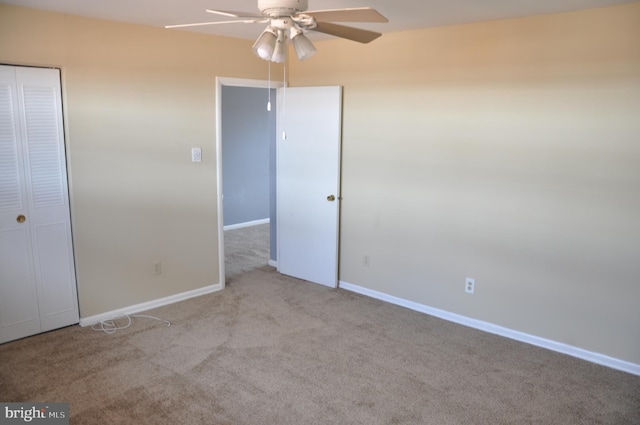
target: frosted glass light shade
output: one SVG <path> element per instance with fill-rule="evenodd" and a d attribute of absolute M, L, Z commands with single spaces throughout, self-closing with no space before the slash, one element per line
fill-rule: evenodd
<path fill-rule="evenodd" d="M 285 37 L 279 37 L 276 42 L 274 51 L 272 56 L 271 61 L 278 63 L 285 62 L 286 58 L 286 41 L 287 41 Z"/>
<path fill-rule="evenodd" d="M 277 38 L 278 38 L 275 32 L 270 28 L 265 29 L 261 35 L 254 44 L 253 49 L 254 53 L 259 57 L 264 60 L 271 60 L 275 50 L 276 50 Z"/>
<path fill-rule="evenodd" d="M 299 60 L 303 61 L 310 58 L 315 54 L 317 50 L 309 39 L 303 34 L 299 33 L 292 38 L 294 49 Z"/>

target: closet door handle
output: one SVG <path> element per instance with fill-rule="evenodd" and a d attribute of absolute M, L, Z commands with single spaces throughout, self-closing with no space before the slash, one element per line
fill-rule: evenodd
<path fill-rule="evenodd" d="M 26 217 L 22 214 L 17 216 L 16 221 L 19 223 L 24 223 L 26 221 Z"/>

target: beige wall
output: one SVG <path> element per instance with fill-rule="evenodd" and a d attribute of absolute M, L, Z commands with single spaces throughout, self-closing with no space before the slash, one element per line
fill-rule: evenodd
<path fill-rule="evenodd" d="M 448 311 L 640 364 L 640 220 L 640 4 L 564 14 L 390 34 L 367 46 L 345 41 L 318 42 L 319 53 L 308 62 L 291 62 L 292 85 L 344 85 L 343 193 L 340 278 L 344 281 Z M 78 18 L 0 5 L 0 63 L 62 67 L 80 307 L 84 317 L 218 283 L 214 77 L 265 78 L 265 63 L 252 56 L 250 42 Z M 204 163 L 191 165 L 188 153 L 193 146 L 203 146 Z M 476 278 L 476 295 L 466 295 L 462 287 L 467 276 Z M 152 276 L 152 262 L 163 261 L 163 275 Z M 370 255 L 370 267 L 363 267 L 362 256 Z"/>
<path fill-rule="evenodd" d="M 340 40 L 317 43 L 319 53 L 308 62 L 291 62 L 291 85 L 344 85 L 343 188 L 340 280 L 356 285 L 537 336 L 640 364 L 640 131 L 640 3 L 624 6 L 553 15 L 389 34 L 367 46 Z M 476 278 L 476 295 L 466 295 L 463 289 L 466 276 Z M 370 267 L 363 266 L 363 256 L 370 255 Z"/>
<path fill-rule="evenodd" d="M 250 42 L 155 28 L 105 22 L 0 5 L 0 63 L 53 66 L 62 68 L 74 238 L 81 317 L 86 317 L 219 283 L 216 185 L 215 126 L 215 76 L 265 79 L 267 63 L 253 56 Z M 197 146 L 203 147 L 203 163 L 190 163 L 190 149 Z M 153 277 L 153 264 L 161 260 L 163 273 Z"/>

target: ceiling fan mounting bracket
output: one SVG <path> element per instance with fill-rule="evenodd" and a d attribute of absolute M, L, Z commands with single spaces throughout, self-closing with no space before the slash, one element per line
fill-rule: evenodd
<path fill-rule="evenodd" d="M 290 18 L 295 22 L 297 28 L 298 27 L 306 31 L 315 29 L 317 27 L 317 23 L 314 17 L 303 13 L 300 13 Z"/>
<path fill-rule="evenodd" d="M 288 17 L 304 11 L 308 9 L 308 0 L 258 0 L 258 8 L 263 15 L 273 18 Z"/>

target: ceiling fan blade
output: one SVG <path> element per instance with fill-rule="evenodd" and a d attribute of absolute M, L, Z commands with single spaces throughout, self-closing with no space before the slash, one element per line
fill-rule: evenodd
<path fill-rule="evenodd" d="M 224 16 L 228 17 L 243 18 L 264 18 L 264 16 L 260 15 L 249 14 L 244 12 L 230 11 L 218 10 L 206 9 L 206 12 L 210 13 Z"/>
<path fill-rule="evenodd" d="M 361 8 L 350 8 L 327 10 L 308 11 L 302 12 L 315 18 L 317 22 L 378 22 L 385 23 L 389 20 L 381 14 L 375 9 L 367 7 Z"/>
<path fill-rule="evenodd" d="M 243 24 L 265 23 L 270 21 L 267 19 L 261 19 L 259 20 L 256 19 L 252 20 L 245 20 L 223 21 L 214 21 L 210 22 L 192 23 L 186 24 L 168 25 L 164 27 L 168 29 L 171 28 L 192 27 L 199 26 L 213 25 L 224 24 L 245 23 Z"/>
<path fill-rule="evenodd" d="M 380 37 L 382 34 L 377 32 L 351 27 L 325 22 L 318 22 L 317 27 L 312 30 L 315 31 L 363 43 L 368 43 Z"/>

